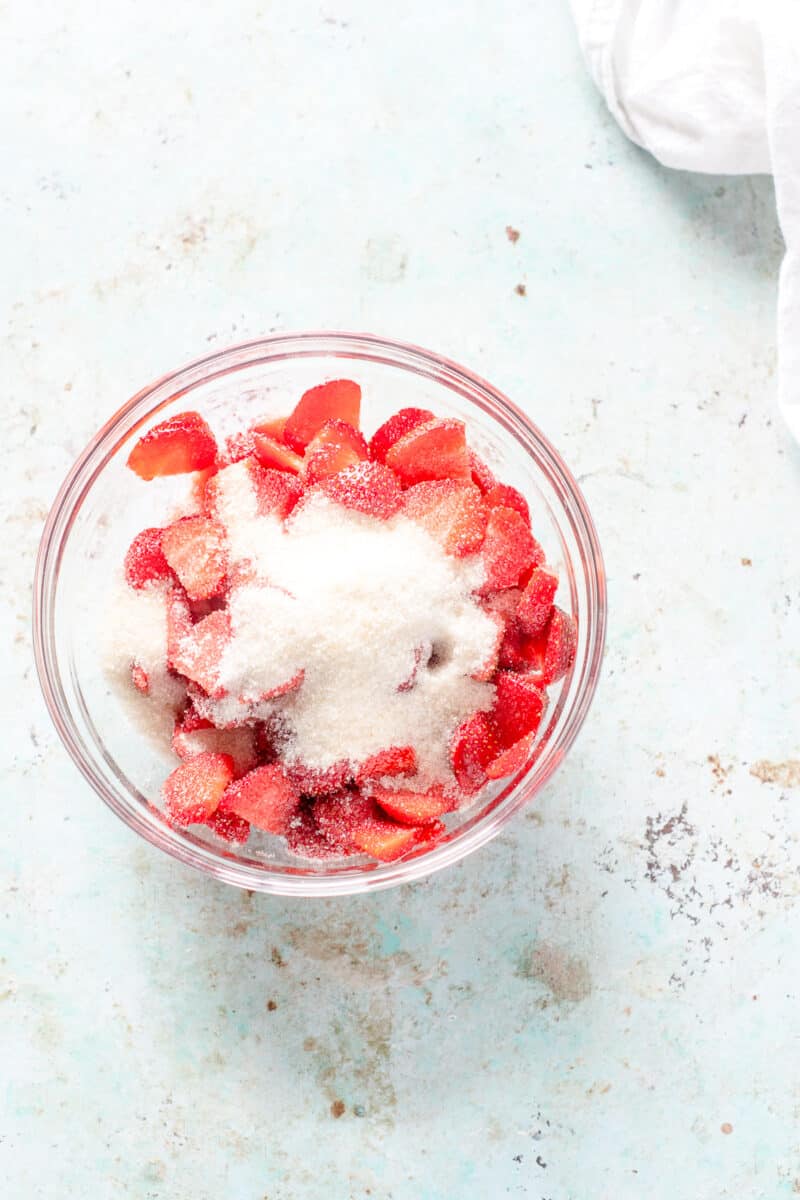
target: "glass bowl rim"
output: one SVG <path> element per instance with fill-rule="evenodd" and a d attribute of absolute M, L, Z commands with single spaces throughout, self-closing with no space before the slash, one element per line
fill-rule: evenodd
<path fill-rule="evenodd" d="M 137 392 L 102 425 L 72 465 L 56 495 L 44 525 L 37 556 L 33 586 L 33 640 L 36 669 L 49 714 L 70 757 L 91 787 L 122 821 L 146 840 L 176 859 L 222 881 L 255 891 L 292 896 L 332 896 L 378 890 L 422 878 L 461 860 L 491 840 L 544 785 L 563 760 L 581 728 L 597 687 L 605 644 L 607 605 L 603 558 L 595 526 L 580 487 L 561 456 L 523 410 L 485 379 L 447 357 L 410 343 L 367 333 L 314 330 L 271 334 L 213 351 L 166 373 Z M 405 860 L 330 874 L 321 871 L 293 875 L 244 863 L 196 843 L 189 843 L 149 821 L 133 806 L 120 801 L 105 779 L 96 773 L 65 696 L 57 660 L 54 619 L 60 562 L 78 511 L 98 475 L 130 433 L 183 393 L 179 385 L 165 398 L 144 410 L 145 401 L 166 387 L 193 376 L 185 391 L 265 362 L 327 355 L 345 359 L 371 361 L 402 370 L 416 370 L 441 386 L 460 381 L 467 390 L 455 388 L 470 404 L 479 404 L 472 392 L 483 393 L 495 423 L 498 409 L 532 439 L 547 468 L 548 482 L 555 487 L 564 513 L 571 516 L 589 591 L 589 642 L 581 683 L 567 712 L 557 752 L 547 757 L 548 742 L 523 776 L 507 786 L 481 818 L 440 845 Z M 125 424 L 132 415 L 139 414 L 135 423 Z M 536 461 L 537 472 L 543 469 L 542 461 Z M 122 425 L 125 433 L 114 440 Z M 563 497 L 571 501 L 571 514 Z"/>

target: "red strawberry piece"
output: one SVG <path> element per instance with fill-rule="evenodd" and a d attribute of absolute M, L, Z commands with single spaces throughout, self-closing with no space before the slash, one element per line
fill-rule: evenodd
<path fill-rule="evenodd" d="M 333 796 L 317 800 L 314 806 L 314 814 L 319 827 L 331 843 L 344 852 L 361 852 L 383 861 L 392 861 L 401 856 L 414 846 L 418 836 L 417 829 L 400 826 L 383 815 L 373 800 L 356 792 L 344 792 Z"/>
<path fill-rule="evenodd" d="M 477 552 L 482 545 L 488 520 L 488 514 L 479 490 L 474 484 L 448 479 L 424 481 L 413 486 L 405 493 L 403 510 L 406 516 L 422 525 L 447 553 L 460 557 Z"/>
<path fill-rule="evenodd" d="M 348 760 L 341 760 L 325 769 L 313 768 L 299 762 L 290 763 L 286 768 L 290 779 L 300 793 L 310 796 L 324 796 L 332 794 L 344 788 L 352 776 L 352 768 Z"/>
<path fill-rule="evenodd" d="M 201 416 L 195 412 L 185 412 L 171 417 L 155 426 L 142 436 L 134 446 L 127 460 L 127 466 L 142 478 L 149 481 L 156 477 L 186 473 L 204 469 L 213 465 L 217 456 L 217 445 L 211 430 Z"/>
<path fill-rule="evenodd" d="M 301 454 L 315 435 L 327 421 L 335 419 L 343 420 L 355 428 L 359 428 L 361 391 L 358 384 L 349 380 L 333 380 L 306 391 L 287 420 L 284 430 L 284 440 L 290 448 Z"/>
<path fill-rule="evenodd" d="M 163 531 L 162 542 L 164 557 L 177 576 L 191 600 L 207 599 L 219 594 L 223 587 L 226 571 L 225 530 L 218 522 L 204 516 L 193 516 L 180 519 Z"/>
<path fill-rule="evenodd" d="M 547 696 L 528 676 L 502 671 L 496 679 L 496 689 L 495 702 L 490 715 L 490 722 L 500 750 L 506 750 L 528 735 L 536 732 L 547 705 Z"/>
<path fill-rule="evenodd" d="M 482 605 L 486 611 L 495 614 L 503 620 L 506 625 L 514 621 L 519 603 L 523 593 L 521 588 L 509 588 L 487 593 L 482 599 Z"/>
<path fill-rule="evenodd" d="M 180 825 L 206 821 L 217 808 L 234 775 L 234 765 L 230 755 L 210 753 L 201 754 L 183 763 L 173 770 L 164 783 L 162 793 L 166 816 Z"/>
<path fill-rule="evenodd" d="M 313 490 L 319 489 L 332 500 L 345 507 L 385 520 L 394 515 L 402 505 L 403 495 L 397 478 L 391 470 L 381 464 L 365 461 L 320 481 Z"/>
<path fill-rule="evenodd" d="M 370 795 L 390 818 L 404 825 L 419 826 L 453 809 L 453 803 L 444 793 L 442 787 L 433 787 L 424 792 L 402 789 L 395 790 L 376 786 L 370 789 Z"/>
<path fill-rule="evenodd" d="M 259 461 L 264 467 L 290 473 L 296 475 L 301 471 L 303 464 L 303 458 L 278 439 L 255 428 L 252 437 L 254 452 Z"/>
<path fill-rule="evenodd" d="M 257 828 L 275 834 L 282 834 L 287 831 L 290 821 L 300 802 L 300 796 L 282 768 L 276 765 L 265 765 L 255 769 L 228 787 L 222 802 L 223 811 L 232 811 Z"/>
<path fill-rule="evenodd" d="M 486 771 L 488 778 L 493 780 L 503 778 L 516 773 L 527 764 L 530 754 L 534 739 L 534 734 L 529 734 L 502 752 L 487 766 Z"/>
<path fill-rule="evenodd" d="M 206 730 L 214 727 L 210 721 L 198 712 L 193 703 L 190 702 L 183 712 L 176 717 L 173 736 L 173 749 L 175 749 L 174 742 L 175 734 L 179 732 L 187 734 L 202 730 Z M 183 757 L 178 750 L 179 757 Z"/>
<path fill-rule="evenodd" d="M 191 498 L 193 507 L 207 515 L 206 502 L 206 490 L 219 469 L 219 463 L 202 471 L 196 472 L 192 483 Z"/>
<path fill-rule="evenodd" d="M 543 552 L 533 538 L 524 519 L 516 510 L 501 506 L 490 510 L 482 551 L 485 574 L 485 582 L 481 590 L 490 591 L 517 586 L 524 572 L 533 565 L 538 565 L 544 558 Z"/>
<path fill-rule="evenodd" d="M 385 776 L 397 776 L 414 774 L 417 769 L 417 757 L 414 748 L 410 746 L 395 746 L 388 749 L 380 751 L 366 759 L 358 766 L 355 777 L 358 785 L 370 780 L 378 780 Z"/>
<path fill-rule="evenodd" d="M 130 586 L 139 589 L 148 583 L 174 579 L 173 572 L 163 553 L 162 544 L 163 531 L 158 528 L 145 528 L 134 538 L 125 556 L 124 565 L 126 579 Z"/>
<path fill-rule="evenodd" d="M 211 723 L 200 718 L 204 722 L 201 727 L 187 729 L 182 718 L 177 718 L 172 737 L 172 747 L 177 756 L 185 760 L 207 751 L 229 754 L 233 758 L 236 776 L 240 777 L 254 768 L 258 762 L 255 746 L 255 737 L 253 729 L 247 726 L 226 730 L 220 730 L 213 727 Z"/>
<path fill-rule="evenodd" d="M 486 781 L 486 766 L 496 757 L 498 749 L 495 735 L 486 713 L 476 712 L 458 727 L 451 741 L 450 753 L 453 770 L 459 786 L 463 792 L 470 794 L 479 790 Z"/>
<path fill-rule="evenodd" d="M 484 495 L 491 490 L 496 484 L 496 479 L 486 463 L 473 451 L 469 449 L 469 455 L 472 481 L 480 490 Z"/>
<path fill-rule="evenodd" d="M 232 843 L 243 844 L 248 840 L 250 832 L 250 822 L 230 811 L 225 810 L 222 805 L 206 821 L 207 826 L 220 837 L 227 842 Z"/>
<path fill-rule="evenodd" d="M 518 490 L 508 485 L 502 484 L 497 484 L 488 491 L 485 497 L 485 502 L 488 508 L 506 507 L 517 511 L 525 520 L 530 527 L 530 514 L 528 502 Z"/>
<path fill-rule="evenodd" d="M 304 477 L 307 483 L 312 483 L 356 464 L 368 458 L 367 444 L 362 434 L 344 421 L 333 420 L 325 423 L 306 448 L 304 463 Z"/>
<path fill-rule="evenodd" d="M 134 686 L 140 693 L 147 695 L 150 689 L 150 685 L 148 676 L 145 670 L 138 664 L 132 663 L 130 668 L 131 674 L 131 679 Z"/>
<path fill-rule="evenodd" d="M 220 662 L 231 633 L 230 617 L 226 611 L 218 609 L 191 627 L 179 640 L 171 655 L 170 663 L 173 669 L 199 685 L 209 696 L 218 697 L 226 693 L 219 683 L 219 670 Z"/>
<path fill-rule="evenodd" d="M 553 603 L 558 584 L 558 579 L 555 573 L 545 566 L 534 568 L 519 601 L 516 616 L 523 631 L 530 636 L 535 636 L 541 633 L 547 625 L 553 610 Z"/>
<path fill-rule="evenodd" d="M 305 676 L 305 671 L 301 668 L 289 679 L 274 686 L 261 694 L 258 700 L 270 700 L 287 694 L 299 688 L 303 684 Z"/>
<path fill-rule="evenodd" d="M 369 443 L 370 456 L 374 461 L 385 463 L 386 455 L 388 451 L 397 441 L 419 425 L 434 419 L 434 414 L 428 410 L 413 407 L 409 407 L 400 410 L 393 415 L 376 430 Z"/>
<path fill-rule="evenodd" d="M 574 619 L 558 607 L 554 607 L 550 620 L 546 628 L 536 641 L 540 654 L 529 669 L 532 678 L 543 685 L 549 685 L 561 679 L 571 667 L 574 660 L 577 646 L 577 628 Z"/>
<path fill-rule="evenodd" d="M 386 465 L 394 470 L 404 485 L 409 486 L 427 480 L 450 478 L 469 482 L 471 478 L 471 468 L 467 446 L 464 422 L 446 418 L 432 420 L 417 426 L 397 441 L 386 453 Z"/>
<path fill-rule="evenodd" d="M 423 825 L 416 827 L 415 849 L 420 849 L 424 847 L 431 847 L 442 835 L 446 833 L 446 827 L 443 822 L 437 819 L 432 819 Z"/>
<path fill-rule="evenodd" d="M 266 469 L 248 460 L 249 469 L 252 477 L 257 499 L 257 510 L 259 515 L 275 515 L 284 519 L 291 513 L 303 493 L 303 488 L 296 478 L 282 471 Z"/>
<path fill-rule="evenodd" d="M 192 616 L 186 594 L 181 586 L 175 585 L 170 590 L 167 597 L 167 665 L 170 670 L 177 670 L 175 663 L 180 656 L 183 640 L 191 634 L 193 626 Z"/>
<path fill-rule="evenodd" d="M 303 800 L 291 819 L 285 836 L 288 849 L 294 854 L 300 857 L 314 859 L 325 859 L 337 856 L 338 852 L 321 831 L 314 817 L 311 801 Z"/>
<path fill-rule="evenodd" d="M 284 434 L 287 418 L 283 416 L 281 417 L 267 418 L 256 423 L 252 428 L 252 432 L 257 432 L 268 436 L 282 442 L 284 438 Z"/>

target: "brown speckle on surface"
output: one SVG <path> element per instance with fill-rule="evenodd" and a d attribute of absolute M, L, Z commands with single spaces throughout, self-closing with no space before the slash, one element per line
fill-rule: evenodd
<path fill-rule="evenodd" d="M 267 1011 L 272 1012 L 276 1011 L 277 1007 L 278 1007 L 277 1002 L 273 999 L 269 999 L 266 1006 Z"/>
<path fill-rule="evenodd" d="M 73 386 L 72 382 L 66 382 L 64 385 L 64 391 L 69 392 L 71 391 Z"/>
<path fill-rule="evenodd" d="M 338 1119 L 345 1113 L 345 1103 L 340 1099 L 336 1099 L 331 1104 L 330 1111 L 333 1118 Z"/>
<path fill-rule="evenodd" d="M 274 945 L 271 949 L 271 960 L 274 965 L 278 967 L 282 967 L 285 965 L 285 961 L 279 949 Z"/>
<path fill-rule="evenodd" d="M 316 1047 L 317 1043 L 315 1038 L 311 1036 L 307 1036 L 304 1040 L 303 1045 L 303 1049 L 308 1052 L 313 1051 Z"/>
<path fill-rule="evenodd" d="M 767 760 L 759 760 L 750 767 L 750 774 L 757 778 L 762 782 L 778 784 L 783 787 L 795 787 L 800 786 L 800 760 L 792 759 L 781 762 L 771 762 Z"/>
<path fill-rule="evenodd" d="M 707 760 L 711 767 L 715 782 L 715 785 L 720 785 L 724 783 L 732 770 L 732 766 L 727 767 L 723 766 L 719 756 L 716 754 L 708 754 Z"/>
<path fill-rule="evenodd" d="M 513 245 L 520 239 L 520 231 L 508 224 L 505 231 L 508 239 Z"/>
<path fill-rule="evenodd" d="M 558 947 L 546 944 L 540 944 L 532 947 L 521 955 L 516 973 L 521 978 L 542 983 L 547 989 L 556 1003 L 581 1001 L 588 997 L 593 989 L 587 964 L 581 960 L 566 953 Z"/>
<path fill-rule="evenodd" d="M 733 1126 L 728 1122 L 723 1122 L 720 1128 L 723 1134 L 728 1135 L 733 1132 Z"/>
<path fill-rule="evenodd" d="M 514 289 L 517 295 L 524 297 L 527 295 L 527 291 L 525 283 L 518 283 Z"/>
<path fill-rule="evenodd" d="M 747 567 L 752 566 L 752 559 L 749 557 L 742 557 L 740 561 L 741 561 L 741 565 Z"/>

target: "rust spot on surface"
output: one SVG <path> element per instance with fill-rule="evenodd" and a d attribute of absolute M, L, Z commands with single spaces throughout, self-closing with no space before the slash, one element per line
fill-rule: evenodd
<path fill-rule="evenodd" d="M 335 1099 L 330 1106 L 330 1111 L 333 1118 L 338 1119 L 345 1113 L 345 1103 L 340 1099 Z"/>
<path fill-rule="evenodd" d="M 762 782 L 769 783 L 776 783 L 783 787 L 795 787 L 800 786 L 800 760 L 793 759 L 780 762 L 771 762 L 767 760 L 761 760 L 753 764 L 750 769 L 750 774 L 757 778 Z"/>
<path fill-rule="evenodd" d="M 722 1134 L 728 1135 L 733 1132 L 733 1126 L 729 1122 L 725 1122 L 720 1126 Z"/>
<path fill-rule="evenodd" d="M 286 964 L 280 951 L 277 947 L 273 946 L 271 949 L 271 962 L 278 967 L 282 967 Z"/>
<path fill-rule="evenodd" d="M 505 231 L 508 239 L 514 245 L 519 239 L 520 235 L 520 231 L 508 224 Z"/>
<path fill-rule="evenodd" d="M 747 567 L 752 566 L 752 559 L 749 557 L 742 557 L 740 561 L 742 566 Z"/>
<path fill-rule="evenodd" d="M 304 1039 L 303 1045 L 303 1049 L 308 1052 L 309 1052 L 315 1049 L 317 1044 L 316 1039 L 313 1037 L 309 1036 Z"/>
<path fill-rule="evenodd" d="M 557 947 L 545 944 L 541 944 L 532 947 L 521 956 L 516 973 L 521 978 L 542 983 L 547 989 L 556 1003 L 569 1002 L 578 1002 L 588 997 L 593 989 L 587 963 L 566 953 Z"/>
<path fill-rule="evenodd" d="M 278 1008 L 277 1002 L 273 999 L 269 999 L 266 1006 L 268 1012 L 273 1012 Z"/>
<path fill-rule="evenodd" d="M 524 297 L 527 295 L 527 289 L 525 283 L 520 283 L 515 286 L 515 291 L 517 295 Z"/>
<path fill-rule="evenodd" d="M 718 755 L 714 754 L 709 754 L 706 759 L 711 766 L 716 785 L 722 785 L 725 781 L 732 770 L 732 766 L 724 767 Z"/>

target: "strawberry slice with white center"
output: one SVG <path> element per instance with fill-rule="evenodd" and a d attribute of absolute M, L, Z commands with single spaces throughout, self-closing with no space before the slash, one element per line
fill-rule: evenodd
<path fill-rule="evenodd" d="M 279 766 L 272 764 L 256 768 L 228 787 L 222 800 L 221 807 L 223 812 L 230 811 L 243 818 L 257 828 L 276 835 L 285 834 L 300 803 L 300 794 L 290 781 L 285 771 Z"/>
<path fill-rule="evenodd" d="M 506 507 L 518 511 L 530 528 L 530 514 L 528 502 L 518 490 L 508 485 L 502 484 L 496 484 L 485 494 L 485 502 L 488 508 Z"/>
<path fill-rule="evenodd" d="M 471 465 L 466 440 L 465 423 L 454 419 L 444 418 L 432 420 L 417 426 L 397 441 L 386 453 L 385 462 L 397 475 L 406 487 L 426 480 L 447 479 L 459 479 L 469 483 L 471 479 Z"/>
<path fill-rule="evenodd" d="M 296 453 L 278 438 L 263 431 L 259 428 L 255 428 L 252 432 L 253 451 L 262 466 L 296 475 L 303 469 L 303 457 Z"/>
<path fill-rule="evenodd" d="M 223 588 L 227 566 L 224 527 L 216 521 L 199 515 L 180 519 L 162 532 L 162 548 L 166 561 L 175 573 L 191 600 L 207 599 L 219 595 Z"/>
<path fill-rule="evenodd" d="M 299 454 L 303 453 L 307 445 L 327 421 L 339 419 L 358 429 L 360 422 L 361 387 L 351 380 L 342 379 L 327 382 L 306 391 L 287 420 L 282 437 L 288 446 Z"/>
<path fill-rule="evenodd" d="M 534 742 L 534 734 L 529 734 L 498 755 L 486 768 L 487 779 L 494 780 L 504 778 L 516 773 L 527 765 Z"/>
<path fill-rule="evenodd" d="M 183 716 L 176 719 L 172 739 L 172 748 L 179 758 L 187 760 L 205 752 L 229 754 L 234 761 L 235 775 L 239 777 L 254 769 L 258 762 L 255 743 L 255 731 L 249 726 L 226 730 L 216 729 L 205 719 L 197 715 L 191 707 Z"/>
<path fill-rule="evenodd" d="M 197 412 L 185 412 L 171 417 L 155 426 L 142 436 L 132 449 L 127 462 L 128 467 L 143 479 L 149 481 L 156 477 L 186 473 L 211 467 L 217 456 L 217 445 L 209 426 Z"/>
<path fill-rule="evenodd" d="M 356 792 L 343 792 L 316 801 L 313 810 L 318 826 L 330 843 L 345 853 L 361 852 L 382 861 L 394 861 L 413 848 L 419 837 L 418 829 L 401 826 L 382 814 L 374 800 Z"/>
<path fill-rule="evenodd" d="M 134 538 L 125 556 L 124 565 L 126 579 L 130 586 L 139 589 L 152 582 L 161 582 L 174 579 L 174 574 L 164 555 L 162 544 L 163 530 L 159 528 L 145 528 Z"/>
<path fill-rule="evenodd" d="M 488 520 L 488 513 L 479 490 L 474 484 L 450 479 L 424 481 L 409 488 L 404 497 L 403 511 L 407 517 L 421 525 L 442 546 L 446 553 L 459 557 L 476 553 L 482 545 Z"/>
<path fill-rule="evenodd" d="M 452 768 L 459 786 L 464 793 L 469 794 L 477 792 L 487 782 L 486 767 L 496 757 L 499 748 L 494 730 L 486 713 L 479 710 L 458 727 L 451 740 L 450 752 Z"/>
<path fill-rule="evenodd" d="M 534 568 L 519 601 L 516 617 L 523 631 L 530 636 L 536 636 L 542 633 L 547 626 L 553 611 L 553 604 L 558 585 L 557 575 L 546 566 Z"/>
<path fill-rule="evenodd" d="M 163 784 L 162 793 L 166 814 L 169 819 L 181 825 L 206 821 L 216 810 L 226 789 L 234 778 L 234 766 L 232 758 L 227 754 L 202 753 L 174 769 Z"/>

